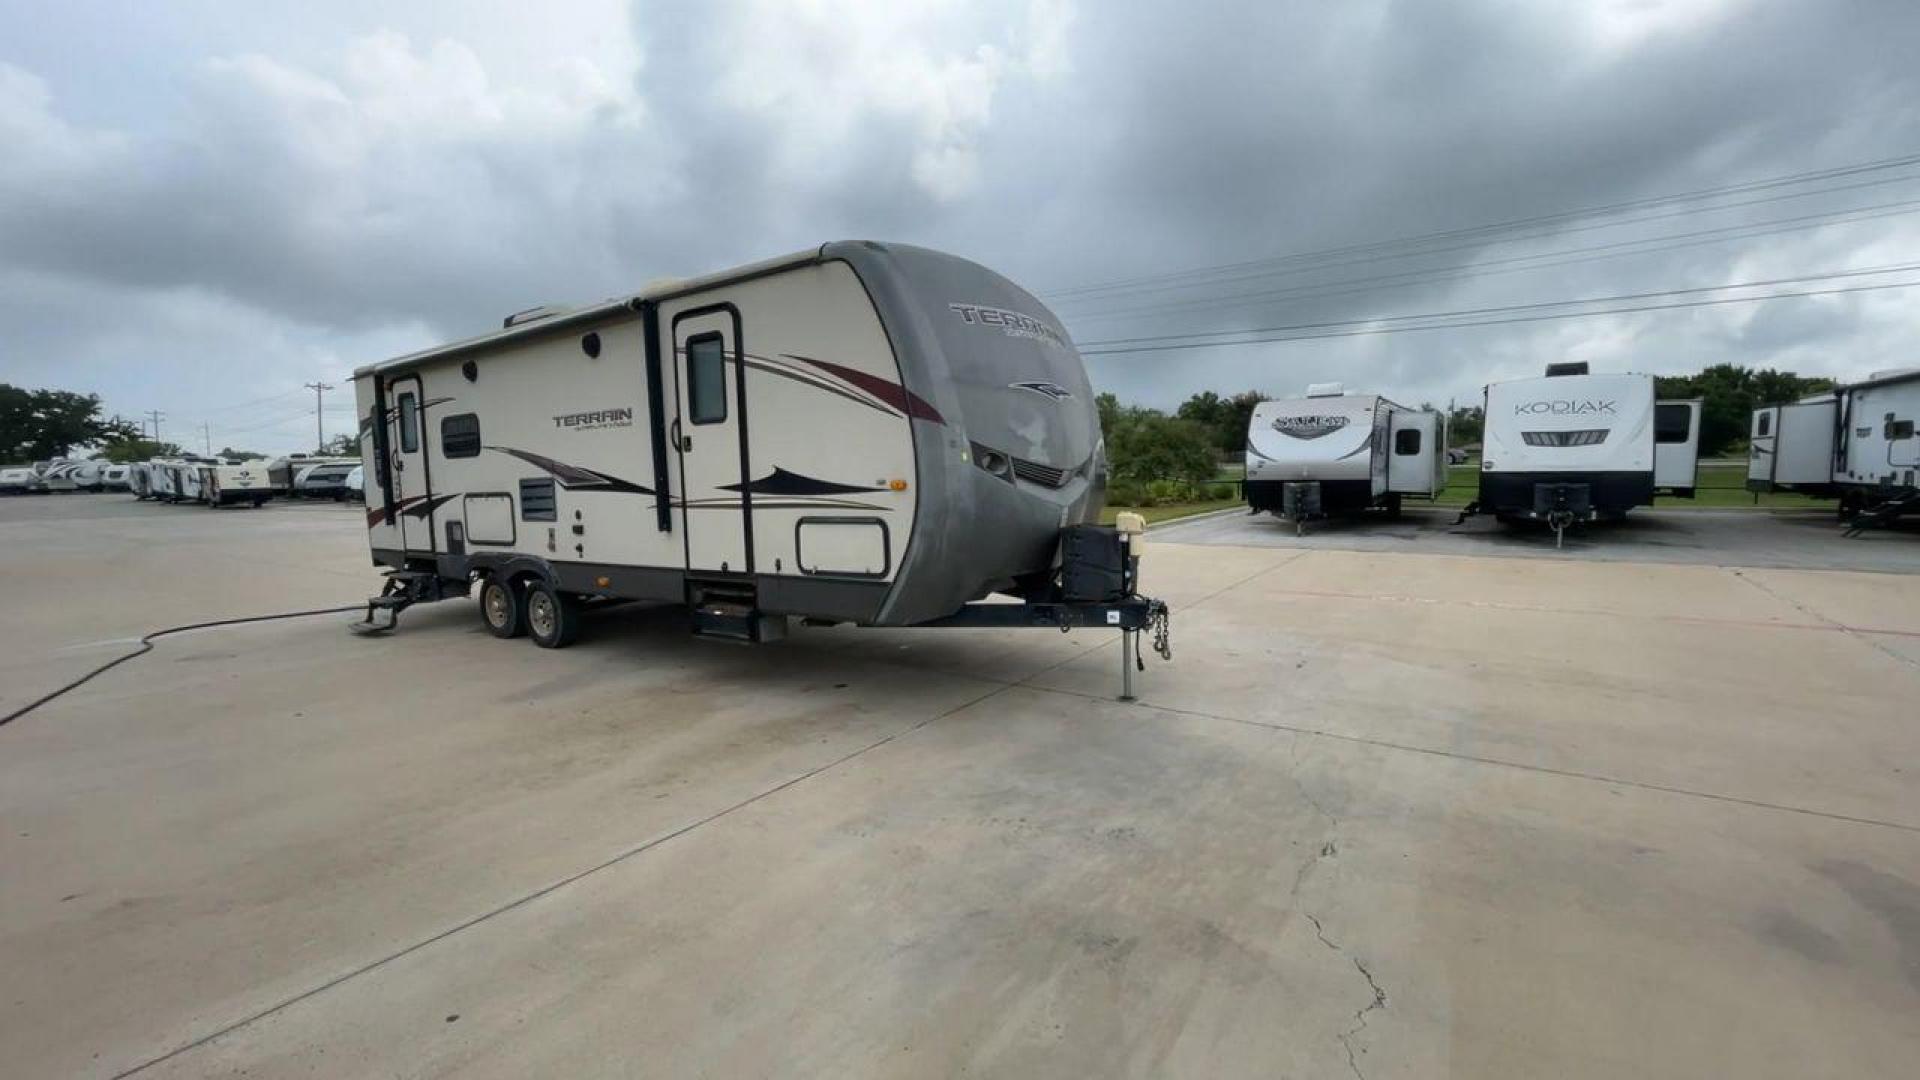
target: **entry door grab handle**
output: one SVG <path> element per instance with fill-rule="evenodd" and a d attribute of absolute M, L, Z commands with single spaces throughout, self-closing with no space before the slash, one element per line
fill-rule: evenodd
<path fill-rule="evenodd" d="M 691 450 L 691 437 L 682 438 L 680 419 L 676 417 L 673 421 L 671 427 L 671 442 L 676 450 L 683 453 Z"/>

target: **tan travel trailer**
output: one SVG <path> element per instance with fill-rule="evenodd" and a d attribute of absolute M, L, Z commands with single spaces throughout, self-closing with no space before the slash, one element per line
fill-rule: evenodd
<path fill-rule="evenodd" d="M 368 534 L 374 563 L 390 570 L 387 594 L 371 603 L 362 631 L 384 630 L 407 604 L 477 591 L 489 630 L 555 647 L 572 640 L 582 605 L 617 599 L 686 603 L 695 633 L 756 641 L 780 636 L 791 619 L 885 626 L 1108 626 L 1128 632 L 1164 625 L 1165 607 L 1136 593 L 1137 539 L 1094 524 L 1104 499 L 1105 465 L 1093 392 L 1078 352 L 1040 301 L 996 273 L 961 259 L 915 247 L 848 241 L 574 310 L 523 312 L 493 334 L 362 368 L 353 378 L 362 427 Z M 1021 603 L 977 603 L 999 593 Z"/>

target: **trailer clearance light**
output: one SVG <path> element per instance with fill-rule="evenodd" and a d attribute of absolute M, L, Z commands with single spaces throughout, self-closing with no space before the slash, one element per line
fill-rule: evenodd
<path fill-rule="evenodd" d="M 1589 429 L 1570 431 L 1530 431 L 1522 433 L 1524 442 L 1529 446 L 1544 447 L 1561 447 L 1597 445 L 1605 441 L 1609 429 Z"/>
<path fill-rule="evenodd" d="M 891 491 L 900 492 L 907 490 L 908 486 L 908 482 L 903 479 L 896 478 L 889 481 L 888 486 Z"/>

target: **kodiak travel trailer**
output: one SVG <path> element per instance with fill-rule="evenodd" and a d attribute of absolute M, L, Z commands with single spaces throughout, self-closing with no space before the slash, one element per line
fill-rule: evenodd
<path fill-rule="evenodd" d="M 1652 504 L 1656 491 L 1692 498 L 1696 485 L 1701 406 L 1700 400 L 1656 401 L 1654 376 L 1638 374 L 1590 374 L 1585 362 L 1550 364 L 1544 377 L 1488 384 L 1485 393 L 1483 447 L 1478 499 L 1461 514 L 1492 513 L 1504 521 L 1541 521 L 1553 527 L 1558 546 L 1567 527 L 1578 522 L 1621 518 L 1633 507 Z"/>
<path fill-rule="evenodd" d="M 1137 594 L 1138 532 L 1095 526 L 1107 480 L 1095 400 L 1079 353 L 1034 296 L 985 267 L 914 246 L 843 242 L 573 310 L 536 309 L 509 317 L 500 331 L 356 371 L 372 560 L 389 569 L 385 595 L 372 600 L 359 632 L 385 631 L 408 604 L 476 591 L 488 630 L 555 648 L 574 638 L 583 605 L 624 599 L 685 603 L 696 634 L 756 642 L 781 636 L 790 620 L 875 626 L 1106 627 L 1122 630 L 1123 650 L 1148 628 L 1165 656 L 1165 605 Z M 998 592 L 1021 602 L 977 603 Z"/>
<path fill-rule="evenodd" d="M 1404 495 L 1432 499 L 1446 484 L 1445 421 L 1437 411 L 1404 407 L 1378 395 L 1346 394 L 1340 383 L 1309 385 L 1305 397 L 1262 402 L 1255 407 L 1248 429 L 1245 492 L 1250 508 L 1291 519 L 1299 533 L 1309 519 L 1379 508 L 1397 516 Z"/>
<path fill-rule="evenodd" d="M 1758 492 L 1785 490 L 1838 499 L 1840 517 L 1851 524 L 1850 534 L 1868 525 L 1885 523 L 1920 509 L 1920 434 L 1916 434 L 1916 421 L 1920 419 L 1920 368 L 1886 372 L 1797 402 L 1756 409 L 1751 420 L 1748 489 Z"/>

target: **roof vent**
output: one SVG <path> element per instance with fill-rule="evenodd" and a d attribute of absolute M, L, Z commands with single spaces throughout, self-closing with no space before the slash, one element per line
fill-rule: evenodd
<path fill-rule="evenodd" d="M 566 308 L 558 305 L 541 305 L 511 314 L 502 321 L 502 328 L 510 328 L 565 313 Z"/>
<path fill-rule="evenodd" d="M 1344 396 L 1344 384 L 1337 382 L 1308 384 L 1305 396 L 1309 398 L 1335 397 Z"/>
<path fill-rule="evenodd" d="M 1585 375 L 1589 374 L 1589 363 L 1584 361 L 1571 362 L 1551 363 L 1546 366 L 1545 375 L 1551 377 Z"/>

